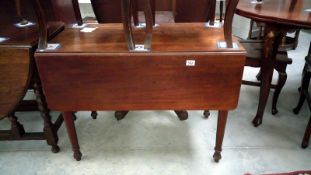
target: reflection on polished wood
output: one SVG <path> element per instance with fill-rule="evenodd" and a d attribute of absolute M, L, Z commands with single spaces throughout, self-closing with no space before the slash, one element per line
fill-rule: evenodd
<path fill-rule="evenodd" d="M 266 22 L 272 22 L 280 24 L 288 25 L 292 25 L 294 22 L 294 26 L 298 26 L 304 28 L 311 28 L 310 12 L 303 11 L 311 8 L 311 0 L 264 0 L 262 4 L 254 4 L 250 3 L 250 0 L 240 0 L 237 9 L 236 13 L 242 16 L 248 17 L 253 19 L 257 21 Z"/>

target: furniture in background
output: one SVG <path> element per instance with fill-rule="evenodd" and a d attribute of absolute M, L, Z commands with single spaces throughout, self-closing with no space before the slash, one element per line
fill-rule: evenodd
<path fill-rule="evenodd" d="M 218 3 L 219 1 L 219 21 L 222 22 L 223 22 L 223 14 L 224 16 L 223 12 L 224 4 L 225 0 L 217 0 Z"/>
<path fill-rule="evenodd" d="M 259 22 L 265 23 L 264 42 L 261 64 L 261 78 L 260 91 L 259 102 L 256 116 L 253 120 L 253 123 L 256 127 L 262 124 L 263 116 L 269 93 L 271 86 L 271 82 L 273 74 L 274 66 L 278 53 L 278 49 L 283 38 L 289 30 L 290 31 L 297 30 L 305 28 L 311 28 L 311 14 L 304 11 L 311 6 L 311 1 L 307 0 L 266 0 L 259 4 L 253 4 L 248 0 L 240 0 L 239 4 L 236 10 L 236 13 L 247 18 L 254 19 Z"/>
<path fill-rule="evenodd" d="M 59 152 L 57 132 L 63 120 L 61 117 L 54 123 L 52 123 L 41 86 L 41 83 L 36 70 L 33 55 L 37 47 L 38 38 L 38 27 L 35 13 L 33 11 L 33 5 L 27 1 L 18 1 L 4 0 L 0 2 L 0 24 L 1 22 L 0 37 L 5 38 L 0 44 L 0 78 L 0 82 L 1 86 L 0 91 L 0 119 L 8 117 L 11 123 L 11 130 L 0 130 L 0 140 L 46 140 L 48 144 L 52 146 L 52 152 Z M 14 112 L 21 111 L 32 111 L 34 110 L 39 111 L 44 122 L 44 127 L 43 132 L 34 132 L 30 133 L 26 132 L 22 124 L 18 122 L 18 119 Z M 49 22 L 49 27 L 47 30 L 49 38 L 51 38 L 63 30 L 63 23 L 55 22 Z M 24 97 L 28 89 L 34 89 L 36 100 L 23 100 Z M 50 12 L 49 7 L 45 2 L 44 6 L 50 17 L 52 15 Z"/>
<path fill-rule="evenodd" d="M 300 30 L 296 30 L 295 32 L 294 30 L 294 37 L 291 37 L 286 35 L 283 37 L 278 49 L 278 54 L 274 63 L 274 69 L 278 72 L 279 76 L 278 77 L 278 81 L 276 85 L 271 85 L 271 88 L 275 88 L 272 105 L 272 114 L 274 115 L 278 113 L 277 107 L 277 103 L 279 95 L 282 89 L 285 84 L 287 77 L 286 69 L 287 65 L 292 63 L 292 59 L 288 58 L 287 55 L 287 51 L 290 50 L 296 49 L 297 45 L 298 45 L 298 41 Z M 244 42 L 246 46 L 245 47 L 250 49 L 253 51 L 258 49 L 255 43 L 262 43 L 263 45 L 264 31 L 265 23 L 259 22 L 257 22 L 253 20 L 251 20 L 250 24 L 250 28 L 249 32 L 248 39 L 243 41 Z M 257 67 L 261 67 L 261 63 L 257 64 L 249 63 L 247 60 L 246 65 L 246 66 Z M 246 82 L 243 84 L 251 85 L 260 86 L 260 83 L 256 82 Z M 251 57 L 253 57 L 257 54 L 256 58 L 260 61 L 261 60 L 261 54 L 256 53 L 256 54 L 252 53 Z M 259 82 L 261 81 L 261 70 L 260 70 L 256 77 Z M 249 48 L 252 47 L 254 48 Z"/>
<path fill-rule="evenodd" d="M 176 23 L 181 22 L 204 22 L 208 21 L 213 25 L 215 20 L 216 2 L 216 0 L 198 0 L 194 1 L 182 0 L 176 0 L 175 9 L 176 9 L 175 20 Z"/>
<path fill-rule="evenodd" d="M 308 54 L 305 59 L 305 65 L 303 69 L 302 76 L 301 87 L 299 88 L 300 96 L 299 101 L 297 107 L 292 111 L 296 114 L 298 114 L 305 100 L 306 100 L 309 108 L 311 111 L 311 100 L 310 95 L 308 91 L 309 90 L 309 86 L 311 75 L 311 44 L 310 42 L 310 47 L 308 53 Z M 309 141 L 311 133 L 311 116 L 310 119 L 306 128 L 305 132 L 301 145 L 302 148 L 307 148 L 309 144 Z"/>
<path fill-rule="evenodd" d="M 279 47 L 279 51 L 282 51 L 295 50 L 298 44 L 298 40 L 300 32 L 300 30 L 293 30 L 295 31 L 291 31 L 288 33 L 293 33 L 294 36 L 292 37 L 287 35 L 283 37 L 282 42 L 281 42 Z M 252 40 L 262 40 L 264 37 L 264 31 L 265 23 L 255 21 L 251 19 L 250 23 L 250 27 L 248 37 L 247 39 Z"/>
<path fill-rule="evenodd" d="M 275 60 L 273 63 L 273 69 L 277 71 L 278 73 L 278 79 L 276 85 L 272 84 L 271 83 L 270 88 L 276 89 L 275 90 L 273 97 L 272 108 L 272 113 L 273 115 L 277 113 L 278 112 L 277 108 L 277 104 L 278 98 L 282 89 L 285 84 L 287 78 L 287 74 L 286 71 L 287 65 L 292 63 L 292 59 L 288 58 L 287 52 L 283 51 L 284 52 L 278 52 L 276 56 Z M 262 55 L 263 51 L 263 41 L 249 40 L 240 40 L 240 43 L 243 45 L 247 52 L 245 66 L 251 67 L 262 68 L 263 64 L 263 59 L 264 59 Z M 260 72 L 257 76 L 257 80 L 260 82 L 257 82 L 245 80 L 242 81 L 242 84 L 246 85 L 257 86 L 261 87 L 261 84 L 270 83 L 272 82 L 262 82 L 267 80 L 265 79 L 263 80 L 260 75 L 262 74 Z"/>
<path fill-rule="evenodd" d="M 32 1 L 24 1 L 18 0 L 14 1 L 8 0 L 4 0 L 0 2 L 0 22 L 2 27 L 0 30 L 0 37 L 5 39 L 0 44 L 0 49 L 1 53 L 0 58 L 0 82 L 1 86 L 0 91 L 0 118 L 9 117 L 11 124 L 11 130 L 0 130 L 0 140 L 47 140 L 47 143 L 52 146 L 52 152 L 56 153 L 60 150 L 57 144 L 58 140 L 57 132 L 64 120 L 61 116 L 53 123 L 49 114 L 50 111 L 47 106 L 44 94 L 42 90 L 41 83 L 36 67 L 33 56 L 38 44 L 38 35 L 37 17 L 33 9 L 35 8 Z M 62 31 L 64 27 L 64 23 L 60 22 L 52 22 L 56 19 L 68 23 L 80 23 L 81 19 L 80 13 L 74 13 L 79 11 L 77 0 L 54 0 L 52 1 L 44 1 L 43 4 L 49 27 L 47 31 L 49 40 Z M 19 122 L 15 113 L 22 111 L 39 111 L 43 119 L 44 123 L 43 132 L 25 132 L 24 126 Z M 28 90 L 33 90 L 37 100 L 23 100 L 24 97 Z"/>
<path fill-rule="evenodd" d="M 263 27 L 260 27 L 260 32 L 257 32 L 258 36 L 257 37 L 252 34 L 250 38 L 253 40 L 249 39 L 245 40 L 240 38 L 240 42 L 246 50 L 247 54 L 246 55 L 246 61 L 245 66 L 252 67 L 261 68 L 262 64 L 262 59 L 263 45 L 264 43 L 262 39 L 262 31 Z M 272 110 L 272 114 L 276 114 L 278 112 L 277 108 L 276 108 L 279 95 L 286 81 L 287 77 L 286 69 L 287 65 L 292 63 L 292 59 L 288 58 L 286 51 L 281 51 L 283 52 L 278 52 L 274 64 L 274 68 L 278 73 L 279 75 L 278 80 L 276 85 L 271 84 L 271 88 L 275 88 L 275 92 L 273 97 Z M 242 81 L 242 84 L 254 86 L 259 86 L 260 88 L 261 82 L 260 72 L 257 76 L 258 82 L 249 81 L 245 80 Z M 203 114 L 204 114 L 204 118 L 208 118 L 210 114 L 209 110 L 205 110 Z M 253 32 L 253 28 L 251 28 L 249 32 L 254 33 L 256 32 Z M 251 24 L 255 23 L 252 19 Z"/>
<path fill-rule="evenodd" d="M 238 0 L 230 0 L 226 11 L 225 25 L 223 29 L 207 28 L 201 23 L 164 24 L 159 27 L 154 28 L 152 33 L 152 19 L 150 9 L 148 6 L 146 29 L 130 30 L 129 8 L 123 8 L 125 14 L 129 15 L 123 20 L 124 27 L 120 24 L 96 24 L 88 26 L 95 28 L 91 33 L 85 33 L 77 29 L 67 29 L 50 42 L 60 43 L 61 47 L 55 50 L 46 50 L 46 35 L 41 32 L 39 47 L 35 55 L 48 104 L 51 109 L 62 111 L 76 161 L 80 160 L 82 155 L 80 151 L 75 127 L 73 119 L 72 111 L 89 110 L 115 110 L 126 111 L 131 110 L 206 109 L 206 108 L 219 110 L 215 151 L 214 156 L 215 161 L 219 161 L 221 157 L 221 151 L 228 111 L 237 107 L 245 58 L 245 51 L 232 37 L 232 32 L 231 28 L 233 16 Z M 144 46 L 136 45 L 131 36 L 140 40 L 147 36 Z M 44 31 L 46 27 L 43 17 L 41 21 L 40 30 Z M 129 0 L 123 0 L 123 7 L 128 7 Z M 40 1 L 36 1 L 38 6 L 40 7 Z M 39 7 L 37 12 L 43 12 Z"/>
<path fill-rule="evenodd" d="M 54 16 L 56 21 L 61 21 L 68 25 L 76 24 L 78 25 L 82 25 L 83 23 L 78 0 L 51 0 L 51 3 L 53 11 Z"/>
<path fill-rule="evenodd" d="M 121 6 L 121 1 L 109 0 L 104 1 L 98 0 L 91 0 L 92 7 L 96 17 L 98 23 L 119 23 L 122 21 Z M 134 0 L 130 3 L 132 8 L 131 13 L 133 17 L 135 26 L 138 26 L 139 24 L 138 14 L 139 10 L 143 10 L 139 3 L 140 0 Z M 150 0 L 153 16 L 153 23 L 155 24 L 155 11 L 156 5 L 155 7 L 156 1 L 154 0 Z"/>

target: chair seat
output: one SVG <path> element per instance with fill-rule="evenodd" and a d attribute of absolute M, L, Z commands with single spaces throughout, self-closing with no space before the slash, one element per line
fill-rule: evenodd
<path fill-rule="evenodd" d="M 247 81 L 243 80 L 243 84 L 247 85 L 256 86 L 261 86 L 262 83 L 272 83 L 267 81 L 266 79 L 262 79 L 262 71 L 261 73 L 263 66 L 263 46 L 264 42 L 261 40 L 253 41 L 255 40 L 243 40 L 243 39 L 239 41 L 243 46 L 247 52 L 245 66 L 261 68 L 259 72 L 256 77 L 259 82 L 257 82 Z M 292 63 L 292 59 L 288 58 L 287 53 L 288 52 L 279 52 L 276 56 L 275 60 L 273 63 L 273 69 L 277 71 L 278 73 L 278 80 L 276 84 L 271 84 L 270 88 L 275 88 L 275 91 L 273 96 L 272 109 L 272 114 L 274 115 L 278 112 L 277 107 L 276 108 L 279 95 L 285 83 L 287 78 L 286 69 L 287 65 Z M 256 123 L 253 124 L 257 125 Z"/>
<path fill-rule="evenodd" d="M 256 67 L 260 67 L 261 66 L 262 48 L 263 43 L 261 42 L 257 42 L 249 41 L 251 42 L 245 41 L 240 41 L 243 46 L 247 52 L 246 57 L 246 66 Z M 287 55 L 284 51 L 284 53 L 278 53 L 276 57 L 276 65 L 285 64 L 290 64 L 292 63 L 292 59 L 290 57 L 289 59 Z"/>

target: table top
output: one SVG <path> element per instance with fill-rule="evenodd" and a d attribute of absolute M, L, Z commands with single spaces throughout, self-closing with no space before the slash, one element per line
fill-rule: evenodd
<path fill-rule="evenodd" d="M 263 0 L 263 4 L 254 4 L 250 2 L 253 0 L 240 0 L 237 8 L 236 13 L 242 16 L 250 18 L 259 21 L 269 23 L 273 23 L 286 25 L 290 25 L 294 27 L 305 28 L 311 28 L 311 11 L 306 10 L 311 8 L 311 0 Z"/>
<path fill-rule="evenodd" d="M 178 23 L 174 24 L 162 24 L 158 27 L 155 27 L 153 31 L 151 51 L 148 54 L 159 52 L 203 52 L 244 52 L 242 45 L 237 49 L 221 49 L 217 47 L 218 41 L 224 41 L 224 37 L 223 30 L 219 28 L 205 28 L 203 23 Z M 56 50 L 51 51 L 49 50 L 44 51 L 44 53 L 52 52 L 55 53 L 98 53 L 113 54 L 127 53 L 129 52 L 126 43 L 122 24 L 88 24 L 87 28 L 97 28 L 93 31 L 88 33 L 81 32 L 81 29 L 67 29 L 51 41 L 51 43 L 58 43 L 62 46 Z M 134 37 L 138 44 L 142 44 L 144 40 L 144 34 L 143 29 L 134 29 Z M 236 42 L 235 37 L 234 40 Z"/>
<path fill-rule="evenodd" d="M 242 46 L 236 49 L 221 49 L 217 48 L 217 42 L 224 40 L 222 28 L 205 28 L 202 23 L 164 24 L 154 28 L 151 52 L 129 52 L 125 40 L 122 24 L 110 24 L 92 25 L 99 28 L 89 33 L 80 32 L 81 29 L 67 29 L 50 42 L 54 43 L 59 42 L 62 46 L 54 51 L 35 52 L 35 57 L 46 98 L 50 109 L 60 111 L 103 110 L 165 110 L 169 109 L 180 110 L 208 109 L 227 110 L 236 108 L 238 100 L 243 69 L 245 62 L 245 52 Z M 137 41 L 142 40 L 144 35 L 140 28 L 133 33 Z"/>

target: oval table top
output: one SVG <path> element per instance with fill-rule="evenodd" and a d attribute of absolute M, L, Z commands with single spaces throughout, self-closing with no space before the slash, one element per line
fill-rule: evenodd
<path fill-rule="evenodd" d="M 240 0 L 237 8 L 236 13 L 242 16 L 253 19 L 257 21 L 268 23 L 273 23 L 286 25 L 290 25 L 294 27 L 305 28 L 311 28 L 311 0 L 262 0 L 262 4 L 255 4 L 251 2 L 254 0 Z"/>

